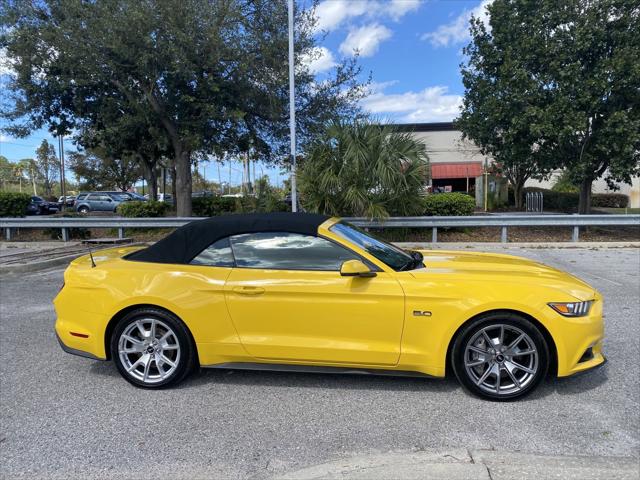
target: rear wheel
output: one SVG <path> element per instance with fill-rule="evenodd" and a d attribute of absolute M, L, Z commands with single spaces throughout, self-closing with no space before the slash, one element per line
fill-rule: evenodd
<path fill-rule="evenodd" d="M 132 384 L 145 388 L 159 388 L 177 384 L 189 374 L 195 362 L 195 350 L 185 325 L 176 317 L 162 310 L 147 308 L 133 311 L 122 318 L 116 325 L 111 340 L 111 355 L 121 375 Z"/>
<path fill-rule="evenodd" d="M 497 401 L 512 400 L 523 397 L 532 391 L 546 375 L 549 365 L 549 351 L 545 340 L 538 328 L 530 321 L 519 315 L 507 312 L 496 312 L 478 318 L 465 327 L 456 338 L 452 351 L 452 363 L 455 374 L 463 386 L 473 393 L 483 398 Z"/>

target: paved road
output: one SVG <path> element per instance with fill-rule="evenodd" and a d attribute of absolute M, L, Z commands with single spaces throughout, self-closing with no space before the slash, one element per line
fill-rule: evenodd
<path fill-rule="evenodd" d="M 610 361 L 606 368 L 585 376 L 546 383 L 525 401 L 503 404 L 484 402 L 468 395 L 453 380 L 437 381 L 424 379 L 204 370 L 176 389 L 155 392 L 136 389 L 121 379 L 112 365 L 67 355 L 60 350 L 53 335 L 54 313 L 50 302 L 62 282 L 62 270 L 1 277 L 0 368 L 0 477 L 32 477 L 167 478 L 220 478 L 273 477 L 311 465 L 355 455 L 402 450 L 492 449 L 547 454 L 639 456 L 640 444 L 639 373 L 640 249 L 547 249 L 511 250 L 489 245 L 490 249 L 527 256 L 569 270 L 596 286 L 605 295 L 607 331 L 605 350 Z"/>

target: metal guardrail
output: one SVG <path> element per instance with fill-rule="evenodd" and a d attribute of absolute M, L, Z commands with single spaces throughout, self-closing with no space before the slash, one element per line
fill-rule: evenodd
<path fill-rule="evenodd" d="M 501 242 L 506 243 L 508 239 L 508 227 L 572 227 L 572 241 L 577 242 L 579 238 L 579 228 L 585 226 L 640 226 L 640 215 L 492 215 L 437 217 L 392 217 L 382 220 L 371 220 L 364 218 L 344 218 L 357 226 L 368 228 L 432 228 L 432 242 L 437 242 L 437 228 L 466 227 L 501 227 Z M 69 228 L 117 228 L 119 238 L 125 238 L 125 228 L 176 228 L 190 222 L 202 218 L 190 217 L 140 218 L 106 217 L 67 218 L 61 217 L 33 217 L 31 218 L 0 218 L 0 228 L 5 229 L 5 239 L 11 240 L 12 230 L 19 228 L 60 228 L 64 242 L 69 240 Z"/>

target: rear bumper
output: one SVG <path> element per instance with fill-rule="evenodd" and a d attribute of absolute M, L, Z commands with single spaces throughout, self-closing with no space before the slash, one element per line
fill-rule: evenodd
<path fill-rule="evenodd" d="M 59 344 L 63 351 L 67 353 L 91 359 L 105 361 L 106 359 L 101 358 L 89 352 L 83 351 L 78 349 L 72 348 L 64 344 L 64 343 L 56 332 L 56 338 Z"/>

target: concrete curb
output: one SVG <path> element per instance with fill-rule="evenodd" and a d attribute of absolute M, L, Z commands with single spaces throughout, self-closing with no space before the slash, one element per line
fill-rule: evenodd
<path fill-rule="evenodd" d="M 37 262 L 4 266 L 0 266 L 0 275 L 7 274 L 14 274 L 38 271 L 62 265 L 66 265 L 74 259 L 86 254 L 87 252 L 79 253 L 57 257 Z"/>
<path fill-rule="evenodd" d="M 560 478 L 568 480 L 593 480 L 605 478 L 612 480 L 637 480 L 640 475 L 640 459 L 632 457 L 557 456 L 526 454 L 518 452 L 501 452 L 490 450 L 476 450 L 456 449 L 443 452 L 429 452 L 393 453 L 354 457 L 305 468 L 276 477 L 282 480 L 322 480 L 335 479 L 344 480 L 367 479 L 375 480 L 390 479 L 496 480 L 518 479 L 523 480 L 536 480 L 546 478 Z"/>

